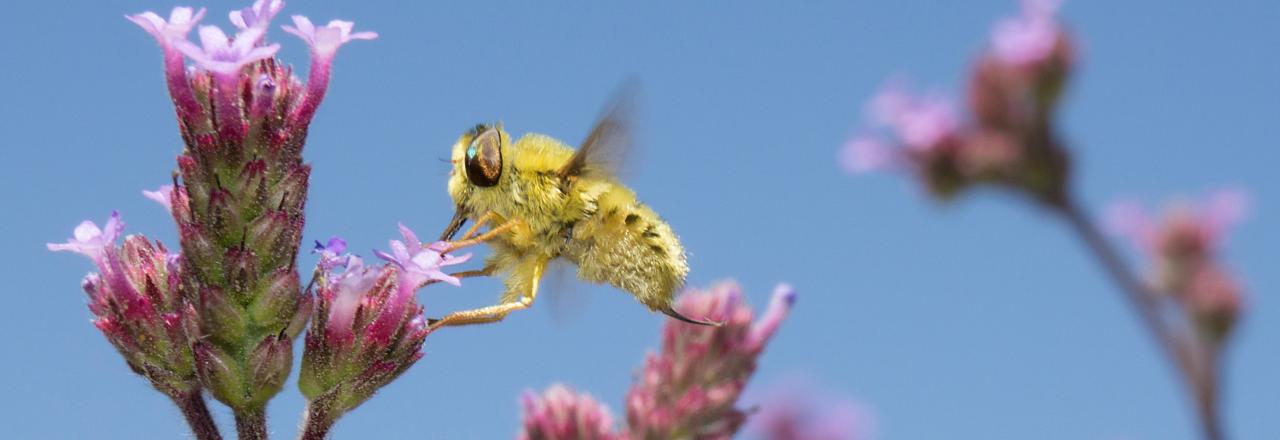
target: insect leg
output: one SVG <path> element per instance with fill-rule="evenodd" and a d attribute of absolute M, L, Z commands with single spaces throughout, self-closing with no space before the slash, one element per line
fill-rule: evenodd
<path fill-rule="evenodd" d="M 533 264 L 529 291 L 515 300 L 496 305 L 451 313 L 440 319 L 432 321 L 429 326 L 431 330 L 447 326 L 458 326 L 480 324 L 501 321 L 508 314 L 514 311 L 525 309 L 531 306 L 536 297 L 539 282 L 547 263 L 544 259 Z"/>
<path fill-rule="evenodd" d="M 462 239 L 464 240 L 474 238 L 479 231 L 480 228 L 495 217 L 495 214 L 491 211 L 489 211 L 476 220 L 475 224 L 463 235 Z"/>
<path fill-rule="evenodd" d="M 452 242 L 442 253 L 448 253 L 463 248 L 485 242 L 518 225 L 520 221 L 516 219 L 512 219 L 503 224 L 475 237 L 468 239 Z"/>

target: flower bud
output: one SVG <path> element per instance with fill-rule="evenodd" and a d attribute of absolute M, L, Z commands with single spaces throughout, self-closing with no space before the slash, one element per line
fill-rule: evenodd
<path fill-rule="evenodd" d="M 198 306 L 201 328 L 207 333 L 208 337 L 215 339 L 224 344 L 238 343 L 245 335 L 245 328 L 247 324 L 240 308 L 215 287 L 206 287 L 200 290 Z"/>
<path fill-rule="evenodd" d="M 201 382 L 216 399 L 233 407 L 242 407 L 246 402 L 246 394 L 244 386 L 241 382 L 235 365 L 236 361 L 233 357 L 209 343 L 202 341 L 198 341 L 193 344 L 195 366 Z"/>
<path fill-rule="evenodd" d="M 283 333 L 276 336 L 269 336 L 258 345 L 249 356 L 249 367 L 251 374 L 250 388 L 254 396 L 251 405 L 264 405 L 269 398 L 279 392 L 290 372 L 292 357 L 292 341 Z"/>

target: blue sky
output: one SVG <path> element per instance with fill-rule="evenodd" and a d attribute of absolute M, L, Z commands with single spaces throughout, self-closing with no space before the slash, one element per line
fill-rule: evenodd
<path fill-rule="evenodd" d="M 459 5 L 292 1 L 283 13 L 348 19 L 382 37 L 342 48 L 328 95 L 312 126 L 305 156 L 314 165 L 305 239 L 341 234 L 363 255 L 394 237 L 398 220 L 429 234 L 447 223 L 452 208 L 444 189 L 447 148 L 459 133 L 479 122 L 501 120 L 512 133 L 541 132 L 573 142 L 583 137 L 604 99 L 621 80 L 634 75 L 643 82 L 639 150 L 626 181 L 673 225 L 689 251 L 693 287 L 732 277 L 743 285 L 752 303 L 763 307 L 775 282 L 791 282 L 802 296 L 763 358 L 751 394 L 797 376 L 873 408 L 881 438 L 1192 439 L 1192 412 L 1171 372 L 1103 274 L 1059 221 L 1001 193 L 979 192 L 947 205 L 933 204 L 913 183 L 894 175 L 847 177 L 835 166 L 836 149 L 858 126 L 863 102 L 895 73 L 954 93 L 994 20 L 1018 10 L 1014 0 L 946 2 L 912 1 L 838 2 L 502 2 Z M 81 257 L 45 252 L 44 242 L 62 241 L 82 218 L 100 221 L 119 208 L 132 231 L 175 244 L 176 232 L 164 211 L 138 193 L 165 183 L 181 148 L 153 40 L 121 15 L 174 6 L 166 2 L 104 1 L 65 6 L 47 2 L 18 2 L 6 7 L 0 76 L 0 194 L 10 210 L 1 229 L 12 251 L 0 254 L 9 303 L 0 330 L 11 337 L 0 373 L 6 436 L 18 438 L 173 438 L 188 435 L 177 411 L 129 370 L 91 324 L 78 283 L 90 266 Z M 1280 4 L 1260 0 L 1219 4 L 1147 1 L 1067 3 L 1063 14 L 1082 44 L 1082 60 L 1068 92 L 1061 121 L 1077 163 L 1077 189 L 1092 210 L 1121 195 L 1156 203 L 1178 194 L 1198 195 L 1222 186 L 1248 187 L 1256 205 L 1251 219 L 1233 231 L 1224 255 L 1248 287 L 1249 309 L 1228 352 L 1225 418 L 1236 438 L 1280 438 L 1280 304 L 1274 207 L 1280 206 L 1275 166 L 1280 163 L 1280 65 L 1276 53 Z M 563 281 L 533 307 L 498 325 L 443 331 L 428 338 L 423 362 L 337 425 L 335 437 L 503 438 L 517 430 L 519 392 L 561 381 L 592 393 L 620 413 L 622 397 L 646 350 L 656 346 L 661 319 L 613 289 Z M 493 302 L 500 283 L 478 279 L 459 288 L 433 287 L 418 293 L 431 315 Z M 292 382 L 269 408 L 275 436 L 292 437 L 303 402 Z M 275 28 L 283 59 L 305 70 L 305 44 Z M 242 2 L 208 2 L 208 22 L 228 28 L 225 14 Z"/>

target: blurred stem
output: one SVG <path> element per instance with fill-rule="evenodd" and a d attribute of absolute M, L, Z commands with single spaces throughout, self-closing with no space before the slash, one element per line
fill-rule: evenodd
<path fill-rule="evenodd" d="M 313 401 L 308 403 L 303 422 L 304 430 L 300 438 L 302 440 L 323 440 L 327 438 L 329 432 L 336 420 L 327 404 L 317 401 Z M 322 398 L 318 400 L 326 400 Z"/>
<path fill-rule="evenodd" d="M 1151 290 L 1125 263 L 1111 243 L 1104 237 L 1097 226 L 1077 203 L 1069 197 L 1055 207 L 1098 260 L 1140 317 L 1144 325 L 1165 354 L 1173 363 L 1195 401 L 1203 437 L 1207 440 L 1221 440 L 1225 438 L 1219 417 L 1215 368 L 1216 354 L 1208 353 L 1197 358 L 1192 341 L 1174 331 L 1165 320 L 1157 300 L 1158 293 Z"/>
<path fill-rule="evenodd" d="M 207 406 L 201 391 L 196 390 L 186 394 L 174 397 L 174 401 L 178 405 L 197 440 L 221 440 L 222 438 Z"/>
<path fill-rule="evenodd" d="M 234 414 L 237 432 L 239 440 L 266 440 L 267 436 L 265 408 L 255 408 L 244 410 L 236 410 Z"/>

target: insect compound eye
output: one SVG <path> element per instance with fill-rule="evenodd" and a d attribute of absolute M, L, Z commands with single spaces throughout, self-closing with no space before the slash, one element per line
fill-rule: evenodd
<path fill-rule="evenodd" d="M 490 187 L 498 184 L 502 169 L 502 159 L 500 145 L 500 136 L 498 130 L 491 128 L 478 135 L 467 148 L 465 154 L 465 164 L 466 177 L 472 184 L 482 187 Z"/>

